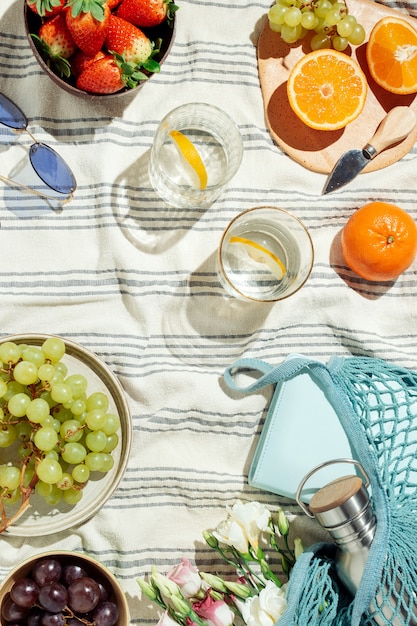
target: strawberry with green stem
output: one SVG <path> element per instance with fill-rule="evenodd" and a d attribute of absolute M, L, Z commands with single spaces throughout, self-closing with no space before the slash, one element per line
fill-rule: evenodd
<path fill-rule="evenodd" d="M 67 27 L 66 20 L 63 12 L 45 21 L 41 26 L 37 35 L 33 33 L 31 36 L 42 57 L 48 66 L 52 67 L 58 72 L 61 77 L 69 77 L 71 73 L 71 67 L 67 60 L 76 52 L 77 47 Z"/>
<path fill-rule="evenodd" d="M 28 7 L 35 13 L 41 17 L 50 17 L 57 14 L 62 10 L 66 3 L 66 0 L 26 0 Z"/>
<path fill-rule="evenodd" d="M 172 24 L 174 14 L 179 8 L 174 2 L 174 0 L 123 0 L 116 11 L 116 15 L 126 20 L 139 27 L 153 27 L 158 25 L 167 20 L 169 24 Z"/>
<path fill-rule="evenodd" d="M 66 21 L 69 30 L 77 46 L 87 54 L 93 56 L 101 49 L 106 38 L 111 11 L 105 0 L 67 0 Z"/>

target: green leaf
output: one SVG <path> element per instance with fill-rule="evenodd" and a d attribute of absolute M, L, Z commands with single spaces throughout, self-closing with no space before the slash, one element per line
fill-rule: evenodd
<path fill-rule="evenodd" d="M 160 66 L 158 62 L 153 59 L 150 58 L 142 64 L 143 68 L 152 73 L 156 73 L 160 72 Z"/>

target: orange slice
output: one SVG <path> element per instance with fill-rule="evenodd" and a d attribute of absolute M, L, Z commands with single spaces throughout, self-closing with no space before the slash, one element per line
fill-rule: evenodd
<path fill-rule="evenodd" d="M 405 20 L 394 17 L 385 17 L 378 21 L 372 29 L 366 49 L 366 56 L 370 74 L 377 84 L 390 92 L 398 94 L 408 94 L 417 92 L 417 31 Z"/>
<path fill-rule="evenodd" d="M 276 255 L 266 248 L 256 242 L 249 239 L 237 236 L 233 236 L 230 240 L 231 245 L 232 243 L 240 244 L 254 261 L 265 264 L 274 276 L 280 281 L 286 273 L 286 269 L 283 263 Z"/>
<path fill-rule="evenodd" d="M 192 169 L 198 177 L 199 185 L 200 190 L 205 190 L 207 186 L 208 178 L 206 169 L 202 159 L 198 151 L 195 146 L 189 138 L 181 132 L 177 130 L 171 130 L 170 135 L 184 160 Z"/>
<path fill-rule="evenodd" d="M 341 52 L 331 49 L 320 49 L 302 56 L 291 71 L 287 83 L 287 92 L 290 105 L 297 116 L 309 127 L 319 130 L 335 130 L 343 128 L 358 117 L 365 104 L 368 87 L 365 75 L 356 60 Z"/>

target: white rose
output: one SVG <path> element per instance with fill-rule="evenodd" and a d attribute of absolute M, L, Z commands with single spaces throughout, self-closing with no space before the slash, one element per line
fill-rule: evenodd
<path fill-rule="evenodd" d="M 271 581 L 268 581 L 265 587 L 261 591 L 259 595 L 249 598 L 243 603 L 240 606 L 243 618 L 247 626 L 274 626 L 278 620 L 283 614 L 287 608 L 286 593 L 286 584 L 279 588 Z"/>

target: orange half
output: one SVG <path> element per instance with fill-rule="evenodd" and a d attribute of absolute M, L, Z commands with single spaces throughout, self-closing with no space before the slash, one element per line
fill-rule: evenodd
<path fill-rule="evenodd" d="M 319 130 L 335 130 L 343 128 L 358 117 L 365 104 L 368 87 L 366 77 L 356 60 L 341 52 L 331 49 L 320 49 L 304 55 L 296 64 L 291 71 L 287 83 L 287 93 L 290 105 L 297 116 L 309 127 Z"/>
<path fill-rule="evenodd" d="M 390 92 L 398 94 L 408 94 L 417 92 L 417 30 L 405 20 L 394 17 L 386 17 L 378 21 L 372 29 L 366 49 L 366 56 L 370 74 L 377 84 Z"/>

